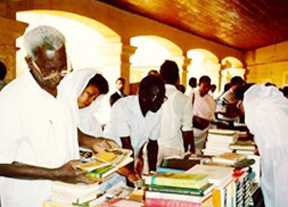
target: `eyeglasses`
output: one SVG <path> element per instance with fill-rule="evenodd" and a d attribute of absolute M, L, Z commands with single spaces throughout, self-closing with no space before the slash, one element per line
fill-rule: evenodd
<path fill-rule="evenodd" d="M 61 77 L 64 77 L 72 72 L 73 72 L 73 70 L 71 62 L 69 58 L 67 56 L 67 58 L 69 62 L 69 66 L 71 67 L 67 67 L 67 70 L 66 68 L 61 70 L 60 72 L 58 71 L 53 70 L 53 73 L 50 74 L 45 76 L 41 71 L 39 67 L 35 62 L 32 58 L 31 61 L 33 65 L 40 74 L 42 74 L 43 78 L 43 80 L 47 80 L 55 78 L 59 73 Z"/>
<path fill-rule="evenodd" d="M 166 97 L 165 95 L 163 99 L 162 99 L 163 98 L 156 95 L 151 99 L 151 103 L 153 104 L 158 101 L 162 101 L 163 100 L 163 103 L 167 101 L 168 99 L 167 95 Z"/>

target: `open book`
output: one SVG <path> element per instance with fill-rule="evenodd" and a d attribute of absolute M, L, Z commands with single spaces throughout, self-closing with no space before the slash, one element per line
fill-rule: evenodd
<path fill-rule="evenodd" d="M 132 153 L 132 151 L 128 149 L 118 148 L 114 148 L 112 149 L 108 149 L 104 151 L 102 151 L 97 154 L 93 155 L 93 158 L 97 159 L 95 160 L 100 160 L 106 162 L 108 162 L 115 166 L 116 168 L 120 168 L 123 167 L 133 161 L 133 158 L 131 157 Z"/>

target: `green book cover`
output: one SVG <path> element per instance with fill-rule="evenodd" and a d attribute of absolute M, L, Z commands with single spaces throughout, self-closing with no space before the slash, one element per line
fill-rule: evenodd
<path fill-rule="evenodd" d="M 193 195 L 199 196 L 203 196 L 209 193 L 213 188 L 213 184 L 209 183 L 208 184 L 199 189 L 191 188 L 184 188 L 167 186 L 153 185 L 148 185 L 147 188 L 149 191 L 162 192 L 178 194 Z"/>
<path fill-rule="evenodd" d="M 97 169 L 90 172 L 86 173 L 86 177 L 93 179 L 95 179 L 100 178 L 100 179 L 104 178 L 109 175 L 115 172 L 117 169 L 116 167 L 112 165 L 107 165 L 109 166 L 105 166 Z"/>

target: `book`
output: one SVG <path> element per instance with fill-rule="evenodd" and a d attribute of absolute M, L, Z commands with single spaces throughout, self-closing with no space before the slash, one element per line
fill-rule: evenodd
<path fill-rule="evenodd" d="M 85 171 L 90 172 L 96 169 L 106 166 L 110 165 L 110 163 L 96 158 L 92 158 L 88 161 L 90 162 L 83 162 L 80 164 L 75 165 L 74 167 L 78 169 L 84 170 Z"/>
<path fill-rule="evenodd" d="M 51 201 L 46 201 L 44 202 L 42 207 L 78 207 L 76 206 L 71 204 L 67 204 Z"/>
<path fill-rule="evenodd" d="M 201 160 L 199 159 L 182 159 L 174 158 L 170 158 L 168 159 L 164 159 L 161 165 L 161 167 L 168 168 L 178 169 L 186 171 L 192 167 L 197 164 L 200 164 Z"/>
<path fill-rule="evenodd" d="M 225 135 L 217 134 L 209 134 L 209 132 L 207 137 L 208 143 L 209 141 L 220 142 L 232 143 L 237 141 L 238 135 L 236 134 L 232 135 L 228 135 L 224 134 Z"/>
<path fill-rule="evenodd" d="M 241 150 L 249 150 L 254 151 L 256 148 L 256 146 L 254 142 L 250 140 L 238 140 L 235 142 L 230 144 L 230 149 Z"/>
<path fill-rule="evenodd" d="M 68 194 L 77 195 L 81 196 L 96 192 L 100 189 L 100 185 L 98 183 L 88 184 L 81 183 L 73 184 L 63 182 L 59 181 L 53 181 L 52 186 L 52 192 L 60 192 L 64 194 Z"/>
<path fill-rule="evenodd" d="M 149 198 L 163 199 L 176 200 L 187 201 L 195 203 L 200 203 L 207 199 L 209 197 L 211 197 L 212 193 L 213 192 L 210 192 L 204 196 L 187 195 L 179 194 L 167 193 L 163 192 L 147 191 L 146 194 L 146 199 Z"/>
<path fill-rule="evenodd" d="M 112 164 L 118 168 L 120 168 L 128 164 L 133 161 L 133 158 L 131 157 L 132 153 L 132 150 L 120 148 L 115 148 L 111 149 L 107 149 L 104 151 L 102 151 L 94 155 L 93 156 L 94 159 L 105 161 L 103 162 L 108 162 Z"/>
<path fill-rule="evenodd" d="M 78 203 L 78 202 L 82 203 L 90 200 L 95 199 L 100 192 L 100 187 L 98 183 L 90 184 L 79 183 L 75 184 L 66 183 L 58 181 L 54 181 L 52 184 L 51 199 L 51 201 L 56 202 L 60 202 L 66 204 Z"/>
<path fill-rule="evenodd" d="M 243 154 L 232 153 L 226 152 L 227 153 L 223 153 L 218 155 L 214 157 L 212 157 L 212 162 L 220 164 L 229 165 L 233 166 L 234 165 L 238 162 L 247 158 L 247 156 Z"/>
<path fill-rule="evenodd" d="M 158 192 L 162 192 L 178 194 L 191 195 L 202 196 L 206 195 L 210 192 L 211 192 L 214 186 L 213 184 L 209 183 L 208 184 L 199 189 L 188 188 L 172 187 L 168 186 L 152 185 L 147 186 L 147 190 L 152 191 Z"/>
<path fill-rule="evenodd" d="M 209 183 L 213 183 L 216 186 L 223 186 L 230 182 L 233 178 L 232 176 L 233 174 L 234 168 L 232 167 L 217 166 L 211 165 L 195 165 L 195 166 L 188 170 L 187 173 L 202 173 L 207 175 Z"/>
<path fill-rule="evenodd" d="M 212 205 L 212 196 L 211 196 L 201 203 L 196 203 L 188 201 L 178 200 L 166 199 L 148 198 L 145 199 L 145 207 L 211 207 Z"/>
<path fill-rule="evenodd" d="M 204 174 L 198 173 L 200 174 L 175 173 L 158 173 L 155 175 L 146 176 L 145 183 L 147 185 L 155 185 L 170 186 L 177 187 L 190 188 L 194 188 L 199 189 L 208 184 L 208 176 Z"/>
<path fill-rule="evenodd" d="M 224 129 L 210 129 L 209 128 L 208 133 L 212 134 L 223 135 L 233 135 L 238 132 L 234 130 Z"/>
<path fill-rule="evenodd" d="M 85 176 L 90 179 L 93 180 L 104 182 L 106 180 L 113 174 L 117 171 L 117 169 L 114 165 L 110 164 L 102 167 L 101 167 L 89 172 L 87 172 Z"/>
<path fill-rule="evenodd" d="M 163 167 L 157 167 L 156 170 L 157 173 L 182 173 L 180 172 L 184 173 L 186 171 L 184 170 L 171 168 Z"/>

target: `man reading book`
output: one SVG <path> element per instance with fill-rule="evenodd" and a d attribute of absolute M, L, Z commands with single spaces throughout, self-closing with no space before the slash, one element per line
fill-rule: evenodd
<path fill-rule="evenodd" d="M 42 206 L 43 202 L 49 199 L 51 195 L 52 180 L 56 180 L 74 183 L 81 181 L 87 183 L 92 182 L 85 177 L 85 171 L 78 170 L 73 167 L 77 161 L 73 160 L 79 158 L 79 149 L 78 142 L 87 147 L 95 149 L 96 145 L 98 150 L 101 144 L 102 151 L 106 147 L 113 147 L 113 142 L 109 142 L 102 139 L 87 139 L 83 136 L 78 140 L 77 133 L 77 104 L 75 94 L 71 91 L 72 83 L 67 82 L 63 84 L 64 80 L 63 77 L 68 74 L 65 44 L 65 38 L 59 31 L 52 27 L 46 26 L 40 26 L 26 33 L 24 37 L 24 42 L 25 48 L 28 54 L 25 59 L 29 69 L 21 76 L 13 81 L 2 90 L 0 96 L 0 173 L 1 207 L 37 207 Z"/>
<path fill-rule="evenodd" d="M 117 101 L 112 108 L 110 120 L 106 126 L 104 133 L 105 137 L 112 139 L 125 148 L 133 150 L 134 156 L 136 160 L 135 166 L 132 166 L 134 172 L 136 176 L 141 176 L 143 164 L 142 157 L 142 149 L 145 143 L 148 142 L 147 146 L 149 170 L 156 171 L 156 166 L 158 149 L 157 138 L 159 137 L 160 119 L 161 112 L 160 108 L 164 101 L 165 97 L 165 89 L 163 81 L 160 77 L 153 75 L 149 75 L 140 82 L 139 95 L 125 97 Z"/>

